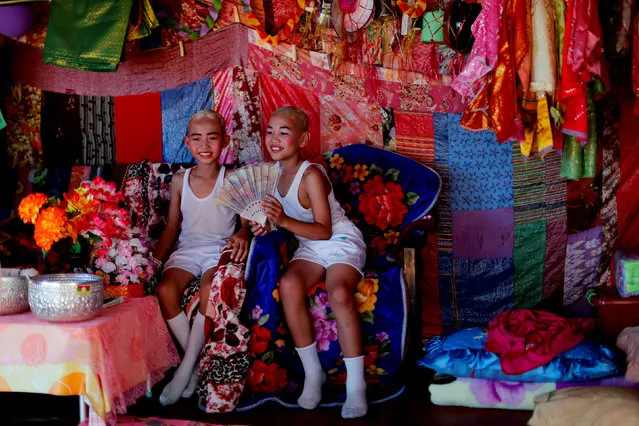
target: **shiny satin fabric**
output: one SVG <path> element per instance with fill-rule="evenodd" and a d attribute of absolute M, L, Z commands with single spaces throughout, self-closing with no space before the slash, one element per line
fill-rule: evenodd
<path fill-rule="evenodd" d="M 102 0 L 78 0 L 74 1 L 56 1 L 51 4 L 50 15 L 47 35 L 45 43 L 43 61 L 52 65 L 88 71 L 115 71 L 120 60 L 131 12 L 132 0 L 122 0 L 106 2 Z"/>

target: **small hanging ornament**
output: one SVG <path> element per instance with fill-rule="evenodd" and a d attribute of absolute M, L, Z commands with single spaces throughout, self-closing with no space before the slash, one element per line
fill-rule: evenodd
<path fill-rule="evenodd" d="M 413 19 L 416 19 L 422 16 L 426 10 L 428 5 L 426 0 L 415 0 L 411 1 L 407 0 L 397 0 L 396 4 L 402 13 Z"/>
<path fill-rule="evenodd" d="M 422 21 L 422 36 L 421 38 L 422 42 L 426 42 L 443 43 L 445 40 L 444 30 L 445 26 L 444 23 L 445 14 L 444 10 L 437 10 L 427 11 L 424 15 Z"/>
<path fill-rule="evenodd" d="M 470 52 L 474 43 L 474 36 L 472 32 L 472 25 L 481 11 L 481 5 L 478 3 L 468 3 L 463 0 L 454 0 L 445 10 L 445 24 L 444 34 L 446 43 L 450 47 L 458 52 L 466 54 Z"/>
<path fill-rule="evenodd" d="M 304 14 L 306 6 L 306 0 L 296 0 L 297 7 L 294 10 L 294 15 L 289 18 L 284 26 L 275 34 L 269 34 L 266 30 L 264 22 L 260 21 L 254 11 L 249 9 L 246 16 L 246 24 L 256 30 L 260 36 L 261 39 L 272 45 L 276 45 L 290 37 L 292 33 L 296 30 L 302 15 Z"/>
<path fill-rule="evenodd" d="M 356 5 L 354 12 L 345 12 L 342 8 L 342 3 L 332 3 L 331 12 L 333 25 L 340 38 L 345 38 L 348 34 L 346 33 L 354 33 L 368 25 L 373 18 L 375 9 L 374 0 L 355 0 Z"/>

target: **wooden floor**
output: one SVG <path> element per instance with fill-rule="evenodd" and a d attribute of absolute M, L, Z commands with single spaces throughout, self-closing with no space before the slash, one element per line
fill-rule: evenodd
<path fill-rule="evenodd" d="M 207 414 L 198 409 L 195 399 L 183 400 L 172 406 L 162 407 L 157 400 L 162 388 L 162 383 L 153 388 L 154 398 L 148 399 L 143 397 L 135 406 L 129 408 L 128 414 L 143 417 L 155 417 L 175 419 L 186 419 L 226 425 L 301 425 L 305 426 L 326 425 L 335 426 L 386 425 L 463 426 L 525 426 L 532 413 L 527 411 L 513 411 L 434 406 L 430 402 L 426 385 L 419 383 L 423 375 L 416 374 L 411 376 L 417 379 L 407 385 L 407 390 L 399 397 L 386 403 L 370 406 L 368 415 L 362 419 L 350 420 L 341 420 L 339 408 L 318 409 L 313 411 L 286 408 L 274 403 L 269 403 L 247 412 L 224 414 Z M 59 397 L 12 393 L 0 394 L 0 425 L 14 426 L 33 425 L 62 426 L 78 424 L 78 399 L 74 397 Z"/>

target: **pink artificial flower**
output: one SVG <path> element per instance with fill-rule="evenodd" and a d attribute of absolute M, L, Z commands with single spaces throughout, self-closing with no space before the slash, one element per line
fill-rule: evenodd
<path fill-rule="evenodd" d="M 381 342 L 388 340 L 389 337 L 387 333 L 386 332 L 376 333 L 376 340 L 380 341 Z"/>
<path fill-rule="evenodd" d="M 263 311 L 259 305 L 256 305 L 252 312 L 252 319 L 257 320 L 262 316 Z"/>

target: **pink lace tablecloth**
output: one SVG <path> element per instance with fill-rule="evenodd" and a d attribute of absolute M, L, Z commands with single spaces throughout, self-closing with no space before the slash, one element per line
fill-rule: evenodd
<path fill-rule="evenodd" d="M 107 423 L 114 422 L 116 414 L 125 414 L 127 405 L 131 405 L 147 391 L 147 377 L 152 385 L 157 383 L 169 368 L 179 363 L 179 357 L 162 316 L 155 296 L 129 300 L 124 303 L 106 309 L 97 317 L 88 321 L 73 323 L 51 323 L 37 319 L 31 312 L 0 317 L 0 391 L 39 393 L 58 395 L 84 395 L 96 415 Z"/>

